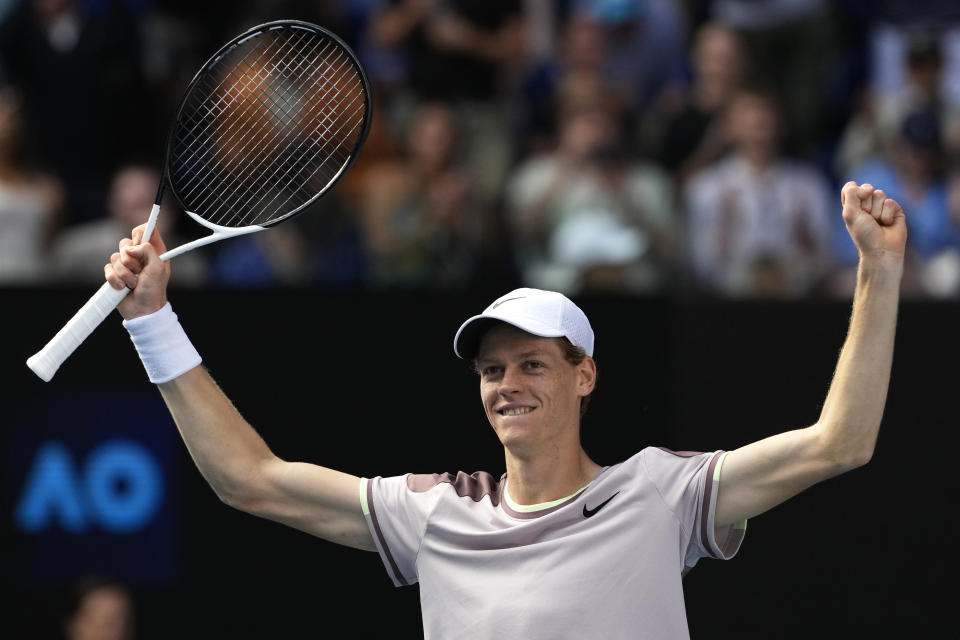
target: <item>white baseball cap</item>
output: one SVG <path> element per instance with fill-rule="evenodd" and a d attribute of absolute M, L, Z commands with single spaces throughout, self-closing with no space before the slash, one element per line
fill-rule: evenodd
<path fill-rule="evenodd" d="M 469 359 L 475 357 L 483 334 L 496 321 L 507 323 L 535 336 L 544 337 L 565 337 L 573 344 L 583 349 L 589 357 L 593 355 L 594 333 L 588 319 L 582 310 L 562 293 L 530 288 L 518 288 L 500 297 L 492 303 L 479 315 L 471 317 L 462 324 L 454 337 L 454 351 L 459 358 Z"/>

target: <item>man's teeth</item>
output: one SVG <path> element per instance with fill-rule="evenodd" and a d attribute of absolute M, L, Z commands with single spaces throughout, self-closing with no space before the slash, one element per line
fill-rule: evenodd
<path fill-rule="evenodd" d="M 525 414 L 531 412 L 533 409 L 530 407 L 518 407 L 514 408 L 508 408 L 501 411 L 502 415 L 508 416 L 512 416 Z"/>

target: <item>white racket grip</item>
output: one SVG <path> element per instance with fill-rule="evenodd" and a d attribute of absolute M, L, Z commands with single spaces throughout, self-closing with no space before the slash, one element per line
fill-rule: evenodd
<path fill-rule="evenodd" d="M 88 301 L 43 348 L 27 360 L 27 366 L 46 382 L 50 381 L 61 365 L 93 331 L 117 306 L 129 292 L 129 288 L 115 289 L 107 281 L 100 288 Z"/>

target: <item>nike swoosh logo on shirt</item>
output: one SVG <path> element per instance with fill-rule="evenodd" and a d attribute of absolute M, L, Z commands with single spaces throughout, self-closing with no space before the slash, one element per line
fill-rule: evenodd
<path fill-rule="evenodd" d="M 583 516 L 586 518 L 592 517 L 594 515 L 598 512 L 614 498 L 618 495 L 619 491 L 612 495 L 606 500 L 593 509 L 589 509 L 585 504 L 583 508 Z"/>

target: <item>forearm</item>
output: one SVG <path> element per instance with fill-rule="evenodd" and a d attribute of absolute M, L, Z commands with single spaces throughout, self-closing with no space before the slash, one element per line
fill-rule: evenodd
<path fill-rule="evenodd" d="M 179 377 L 157 385 L 192 458 L 203 476 L 221 499 L 226 503 L 237 506 L 250 499 L 249 493 L 252 487 L 258 486 L 256 480 L 263 465 L 276 458 L 263 440 L 224 394 L 203 366 L 197 366 Z"/>
<path fill-rule="evenodd" d="M 885 256 L 874 260 L 861 260 L 847 337 L 841 351 L 832 382 L 817 424 L 827 454 L 845 468 L 852 468 L 866 463 L 872 455 L 885 406 L 891 371 L 900 286 L 903 270 L 902 257 Z"/>

